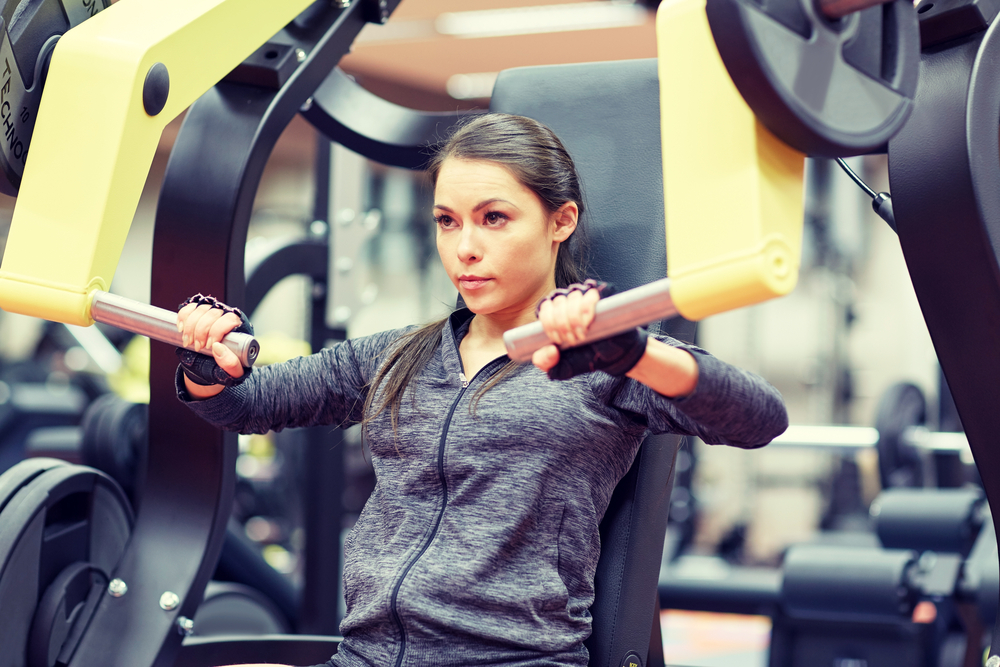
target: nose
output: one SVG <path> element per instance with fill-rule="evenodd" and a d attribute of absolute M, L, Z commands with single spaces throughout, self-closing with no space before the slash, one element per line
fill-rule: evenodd
<path fill-rule="evenodd" d="M 467 263 L 478 261 L 482 259 L 482 251 L 480 239 L 476 225 L 464 225 L 461 231 L 457 249 L 457 253 L 460 260 Z"/>

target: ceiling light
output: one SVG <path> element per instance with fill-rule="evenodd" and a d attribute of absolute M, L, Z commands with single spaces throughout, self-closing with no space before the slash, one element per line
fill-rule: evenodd
<path fill-rule="evenodd" d="M 490 37 L 624 27 L 646 24 L 649 19 L 649 11 L 631 0 L 610 0 L 554 5 L 443 13 L 435 20 L 435 27 L 440 34 L 463 38 Z"/>

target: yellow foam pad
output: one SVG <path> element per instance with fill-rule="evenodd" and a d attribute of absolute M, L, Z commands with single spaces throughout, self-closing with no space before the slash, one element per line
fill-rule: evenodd
<path fill-rule="evenodd" d="M 705 13 L 705 0 L 667 0 L 660 5 L 657 16 L 658 62 L 660 86 L 667 258 L 672 298 L 682 316 L 695 320 L 790 293 L 797 281 L 802 241 L 804 156 L 778 140 L 760 124 L 735 87 L 719 55 Z"/>

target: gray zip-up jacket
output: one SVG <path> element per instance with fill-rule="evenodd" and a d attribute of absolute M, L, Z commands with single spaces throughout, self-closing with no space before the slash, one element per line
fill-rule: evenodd
<path fill-rule="evenodd" d="M 585 667 L 589 658 L 583 643 L 590 633 L 595 571 L 600 551 L 598 527 L 616 485 L 626 472 L 647 433 L 680 433 L 698 436 L 707 442 L 749 447 L 764 445 L 786 428 L 787 416 L 780 394 L 761 378 L 720 361 L 696 347 L 663 337 L 664 341 L 691 352 L 700 366 L 696 392 L 680 400 L 669 399 L 633 380 L 597 372 L 554 382 L 532 364 L 521 366 L 483 394 L 478 391 L 509 359 L 498 358 L 466 380 L 457 348 L 472 314 L 462 309 L 449 318 L 434 358 L 409 386 L 401 404 L 398 433 L 394 435 L 387 412 L 371 421 L 366 434 L 378 483 L 345 544 L 344 583 L 348 611 L 340 629 L 345 637 L 331 665 L 394 667 L 498 665 L 526 667 L 558 665 Z M 224 429 L 256 434 L 288 427 L 359 422 L 369 385 L 393 344 L 410 328 L 349 340 L 310 356 L 254 370 L 247 381 L 208 400 L 188 403 L 198 414 Z"/>

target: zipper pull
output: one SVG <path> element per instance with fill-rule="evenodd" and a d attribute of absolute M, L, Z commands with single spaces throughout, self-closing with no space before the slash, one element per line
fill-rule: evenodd
<path fill-rule="evenodd" d="M 462 388 L 467 388 L 469 386 L 469 382 L 465 375 L 464 376 L 464 372 L 460 372 L 459 374 L 459 378 L 462 384 Z"/>

